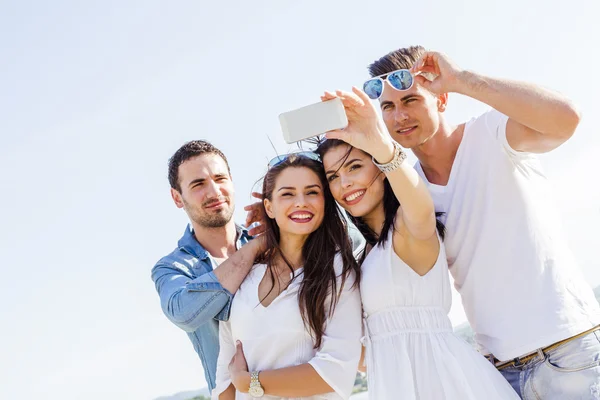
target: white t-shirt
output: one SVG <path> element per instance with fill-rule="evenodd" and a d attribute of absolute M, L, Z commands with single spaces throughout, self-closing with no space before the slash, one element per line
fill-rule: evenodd
<path fill-rule="evenodd" d="M 228 366 L 235 352 L 235 341 L 241 340 L 249 371 L 260 371 L 287 367 L 309 363 L 324 380 L 335 390 L 331 393 L 301 398 L 303 399 L 340 400 L 350 398 L 361 353 L 362 312 L 359 287 L 352 288 L 353 280 L 349 277 L 346 281 L 332 317 L 328 319 L 320 348 L 314 349 L 314 342 L 304 325 L 299 307 L 298 292 L 302 278 L 302 268 L 296 271 L 297 278 L 265 308 L 261 303 L 258 294 L 258 287 L 267 270 L 266 265 L 257 263 L 252 269 L 239 288 L 232 302 L 230 318 L 228 322 L 220 322 L 219 333 L 220 351 L 217 364 L 216 379 L 216 387 L 212 392 L 212 398 L 216 399 L 231 384 Z M 340 277 L 343 265 L 341 257 L 338 253 L 334 262 L 336 273 Z M 250 395 L 237 392 L 236 399 L 253 399 Z M 281 399 L 281 397 L 265 395 L 263 399 Z M 338 291 L 341 285 L 341 277 L 338 281 Z"/>
<path fill-rule="evenodd" d="M 416 169 L 428 185 L 436 206 L 436 211 L 446 213 L 441 219 L 445 224 L 447 231 L 445 243 L 450 270 L 455 280 L 455 286 L 461 295 L 467 317 L 475 333 L 475 339 L 482 353 L 492 353 L 500 360 L 512 359 L 584 331 L 600 323 L 600 309 L 591 289 L 585 282 L 567 245 L 548 185 L 539 161 L 534 154 L 518 152 L 512 149 L 506 140 L 506 125 L 508 118 L 497 111 L 493 110 L 468 122 L 446 186 L 428 183 L 418 162 Z"/>

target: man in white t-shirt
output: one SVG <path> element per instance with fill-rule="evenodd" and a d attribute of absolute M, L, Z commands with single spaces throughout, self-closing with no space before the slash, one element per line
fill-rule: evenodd
<path fill-rule="evenodd" d="M 531 84 L 488 77 L 458 67 L 444 55 L 416 46 L 391 52 L 369 66 L 370 75 L 384 78 L 383 88 L 376 82 L 366 89 L 371 98 L 379 98 L 383 118 L 393 138 L 404 147 L 412 149 L 419 161 L 416 167 L 429 189 L 447 230 L 446 247 L 449 265 L 480 351 L 488 357 L 523 398 L 560 399 L 600 398 L 600 309 L 591 289 L 584 281 L 563 235 L 544 174 L 535 154 L 553 150 L 572 136 L 580 120 L 580 115 L 571 102 L 559 94 Z M 443 118 L 450 92 L 459 93 L 488 104 L 492 110 L 463 124 L 453 126 Z M 405 74 L 388 75 L 398 69 L 411 69 L 415 83 L 407 90 L 395 90 L 385 78 L 393 79 Z"/>

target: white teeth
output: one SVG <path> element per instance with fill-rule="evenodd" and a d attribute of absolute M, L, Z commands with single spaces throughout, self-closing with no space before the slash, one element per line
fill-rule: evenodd
<path fill-rule="evenodd" d="M 364 191 L 360 191 L 351 195 L 346 198 L 346 201 L 352 201 L 361 196 L 366 192 Z"/>
<path fill-rule="evenodd" d="M 407 128 L 399 130 L 399 132 L 403 133 L 408 131 L 414 128 L 415 127 L 409 127 L 411 128 Z"/>
<path fill-rule="evenodd" d="M 312 218 L 312 215 L 310 214 L 295 214 L 290 218 L 297 219 L 307 219 Z"/>

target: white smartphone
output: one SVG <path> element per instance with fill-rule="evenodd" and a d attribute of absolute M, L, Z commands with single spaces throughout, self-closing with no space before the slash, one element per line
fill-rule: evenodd
<path fill-rule="evenodd" d="M 284 139 L 288 144 L 323 134 L 328 131 L 338 129 L 343 129 L 349 124 L 342 101 L 338 98 L 313 104 L 294 110 L 280 114 L 279 119 L 283 133 Z"/>

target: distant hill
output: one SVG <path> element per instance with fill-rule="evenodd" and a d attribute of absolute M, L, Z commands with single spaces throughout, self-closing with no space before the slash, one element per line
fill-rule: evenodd
<path fill-rule="evenodd" d="M 600 286 L 598 286 L 594 289 L 593 290 L 594 294 L 597 300 L 600 302 Z"/>
<path fill-rule="evenodd" d="M 470 344 L 474 346 L 475 345 L 474 334 L 468 322 L 464 322 L 454 328 L 454 331 L 457 335 Z"/>

